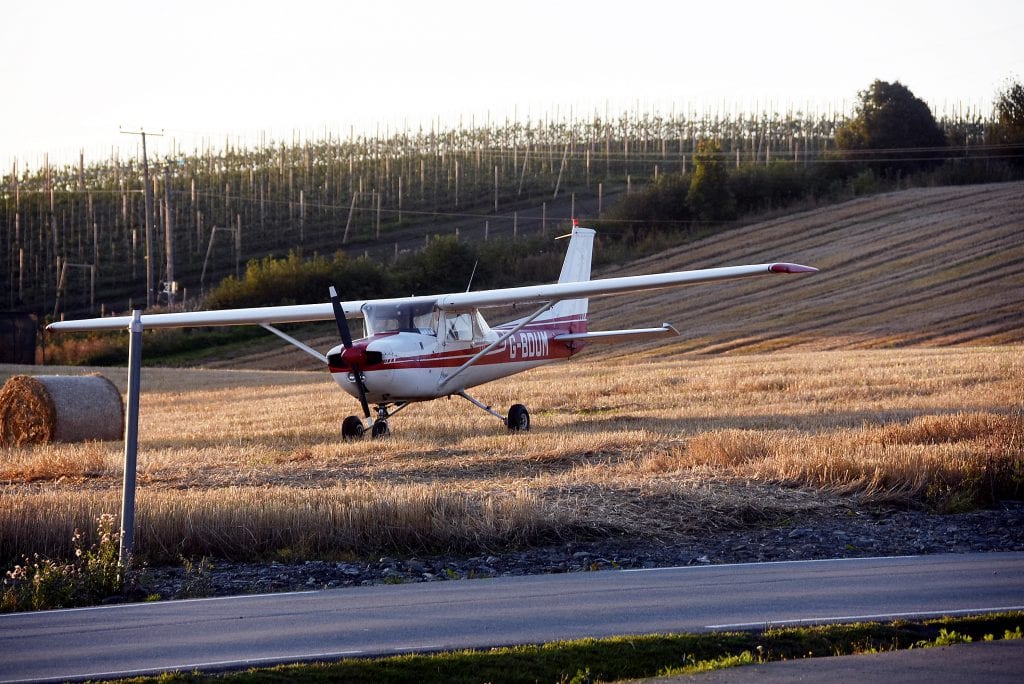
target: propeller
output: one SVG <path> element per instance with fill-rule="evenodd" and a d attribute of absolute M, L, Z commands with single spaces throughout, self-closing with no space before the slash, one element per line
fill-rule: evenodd
<path fill-rule="evenodd" d="M 334 286 L 330 286 L 329 291 L 333 310 L 338 330 L 344 349 L 342 353 L 342 359 L 352 370 L 359 393 L 360 403 L 366 418 L 370 418 L 371 413 L 367 398 L 367 391 L 362 378 L 360 368 L 366 361 L 365 349 L 354 347 L 351 332 L 348 325 L 340 299 Z"/>

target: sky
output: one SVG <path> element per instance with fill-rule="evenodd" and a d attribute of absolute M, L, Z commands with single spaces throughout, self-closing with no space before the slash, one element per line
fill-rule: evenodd
<path fill-rule="evenodd" d="M 514 0 L 235 1 L 5 0 L 0 13 L 0 171 L 41 167 L 45 153 L 52 163 L 77 162 L 80 149 L 88 160 L 138 154 L 138 136 L 121 134 L 122 129 L 165 134 L 147 139 L 150 155 L 169 154 L 172 142 L 189 151 L 210 141 L 219 149 L 227 141 L 255 144 L 261 139 L 318 138 L 326 131 L 347 137 L 350 131 L 370 133 L 476 123 L 629 112 L 740 111 L 827 111 L 848 108 L 874 80 L 899 81 L 940 113 L 968 106 L 989 114 L 995 94 L 1009 81 L 1024 79 L 1024 3 L 1019 0 L 866 0 L 843 2 L 793 0 L 710 2 L 639 0 Z"/>

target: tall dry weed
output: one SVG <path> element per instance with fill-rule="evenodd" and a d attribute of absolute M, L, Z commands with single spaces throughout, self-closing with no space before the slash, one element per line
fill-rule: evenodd
<path fill-rule="evenodd" d="M 500 495 L 473 495 L 441 486 L 370 485 L 365 483 L 318 489 L 297 489 L 286 487 L 238 487 L 190 491 L 141 491 L 137 499 L 136 555 L 165 562 L 184 556 L 213 556 L 242 559 L 271 556 L 284 551 L 306 557 L 340 557 L 401 549 L 415 551 L 464 550 L 523 544 L 554 539 L 566 525 L 560 512 L 530 491 L 520 490 Z M 117 510 L 117 497 L 108 492 L 83 492 L 76 496 L 61 491 L 12 496 L 0 514 L 0 558 L 14 558 L 24 547 L 52 557 L 66 557 L 70 552 L 68 527 L 86 529 L 95 513 Z M 65 521 L 59 530 L 40 535 L 38 530 L 53 530 L 53 519 Z"/>
<path fill-rule="evenodd" d="M 0 481 L 11 483 L 28 483 L 46 481 L 79 480 L 87 478 L 97 478 L 110 473 L 113 460 L 111 445 L 94 442 L 88 442 L 80 445 L 58 444 L 18 448 L 4 448 L 0 454 Z"/>
<path fill-rule="evenodd" d="M 951 414 L 917 416 L 905 424 L 890 423 L 877 431 L 877 438 L 881 443 L 892 444 L 938 444 L 973 440 L 990 435 L 994 435 L 1006 429 L 1012 420 L 1006 417 L 989 413 L 967 413 L 960 412 Z"/>
<path fill-rule="evenodd" d="M 694 465 L 703 465 L 724 468 L 732 468 L 770 457 L 777 453 L 784 436 L 773 432 L 731 429 L 697 434 L 689 440 L 687 446 L 688 460 Z"/>

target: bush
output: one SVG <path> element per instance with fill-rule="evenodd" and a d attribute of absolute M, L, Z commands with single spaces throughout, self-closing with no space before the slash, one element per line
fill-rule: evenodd
<path fill-rule="evenodd" d="M 477 250 L 470 243 L 460 242 L 454 234 L 446 236 L 434 236 L 421 252 L 407 255 L 396 264 L 396 268 L 403 293 L 425 295 L 465 290 L 479 258 Z M 370 296 L 382 296 L 378 294 Z"/>
<path fill-rule="evenodd" d="M 367 258 L 350 259 L 341 251 L 331 260 L 319 255 L 306 260 L 298 252 L 291 252 L 283 259 L 271 257 L 249 261 L 242 280 L 231 276 L 222 281 L 208 296 L 205 303 L 208 308 L 216 309 L 314 303 L 327 301 L 329 286 L 336 285 L 343 299 L 358 299 L 392 295 L 395 291 L 393 280 L 383 265 Z"/>
<path fill-rule="evenodd" d="M 767 166 L 747 165 L 735 170 L 730 174 L 728 183 L 730 191 L 734 198 L 738 215 L 744 215 L 787 207 L 814 194 L 813 173 L 808 167 L 776 162 Z"/>

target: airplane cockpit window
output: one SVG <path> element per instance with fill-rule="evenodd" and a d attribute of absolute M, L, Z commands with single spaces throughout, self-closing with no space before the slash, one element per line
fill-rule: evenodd
<path fill-rule="evenodd" d="M 434 321 L 434 302 L 430 301 L 415 304 L 407 302 L 391 303 L 365 304 L 362 308 L 367 336 L 389 332 L 412 332 L 422 334 L 435 334 Z"/>
<path fill-rule="evenodd" d="M 446 340 L 451 342 L 460 341 L 471 341 L 473 338 L 473 318 L 471 313 L 461 313 L 459 314 L 449 314 L 445 316 L 444 321 Z"/>

